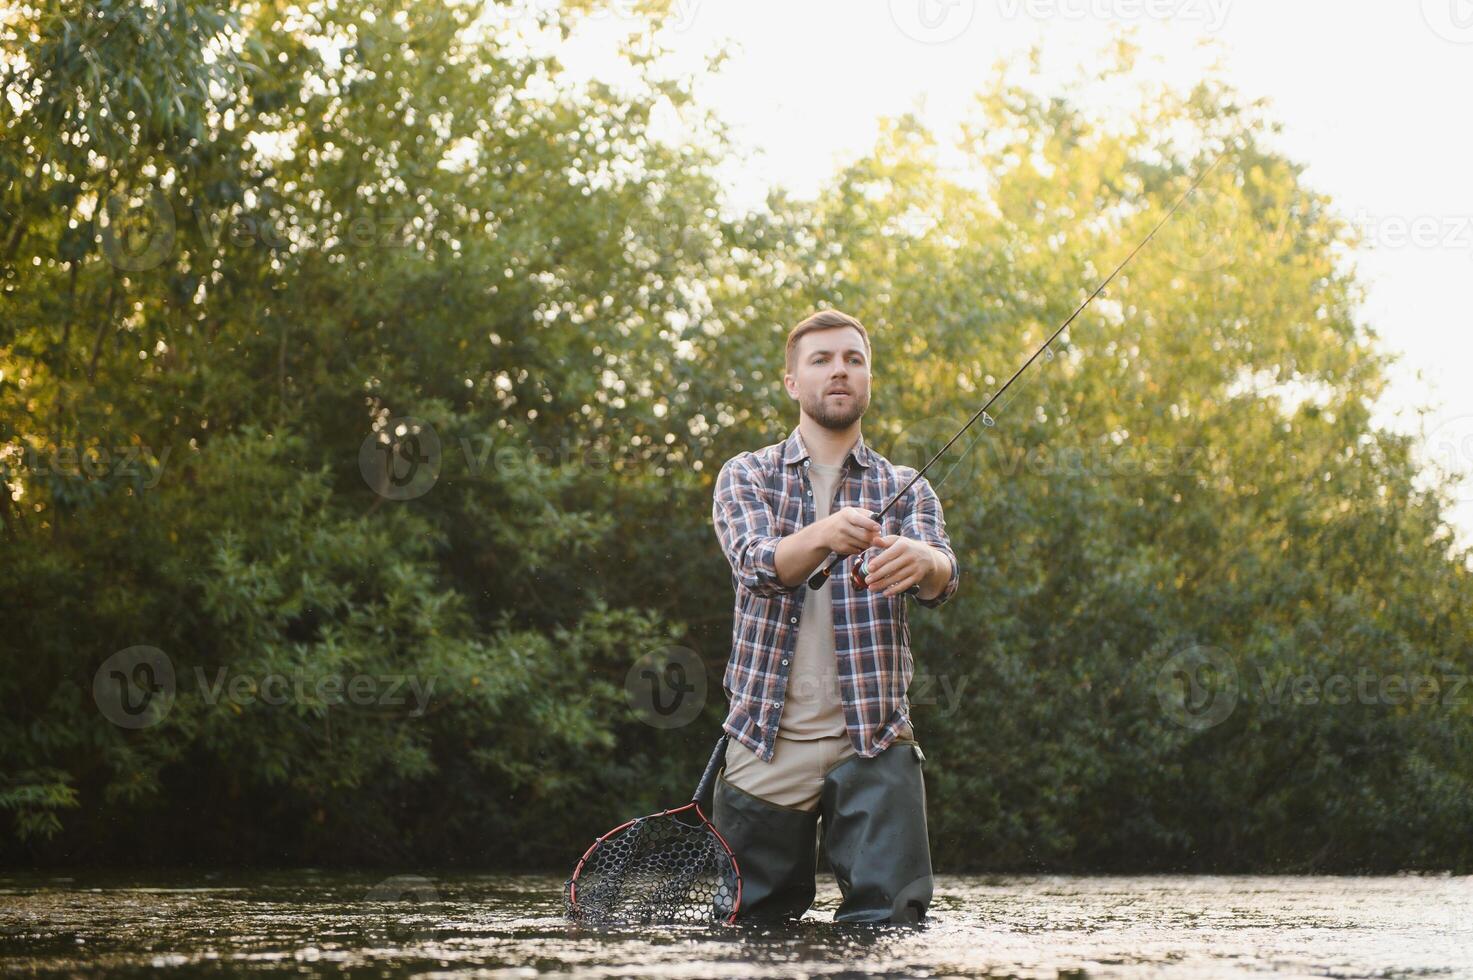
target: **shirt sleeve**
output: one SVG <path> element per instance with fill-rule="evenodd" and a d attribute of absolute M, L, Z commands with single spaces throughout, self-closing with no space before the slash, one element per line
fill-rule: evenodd
<path fill-rule="evenodd" d="M 959 564 L 946 532 L 940 500 L 929 483 L 923 476 L 912 489 L 913 502 L 902 524 L 902 536 L 921 540 L 943 552 L 951 563 L 951 575 L 943 589 L 935 598 L 925 599 L 915 596 L 916 601 L 925 607 L 932 608 L 939 606 L 951 598 L 957 590 L 959 583 Z"/>
<path fill-rule="evenodd" d="M 774 533 L 774 515 L 758 484 L 758 475 L 749 459 L 739 456 L 728 461 L 721 470 L 716 481 L 713 504 L 713 522 L 716 534 L 738 583 L 756 594 L 770 596 L 794 591 L 801 583 L 789 587 L 780 581 L 775 565 L 776 548 L 782 536 Z"/>

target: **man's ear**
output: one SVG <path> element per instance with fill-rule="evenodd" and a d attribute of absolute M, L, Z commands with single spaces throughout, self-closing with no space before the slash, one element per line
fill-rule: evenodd
<path fill-rule="evenodd" d="M 791 399 L 798 400 L 799 396 L 796 390 L 796 383 L 793 377 L 790 373 L 785 373 L 783 380 L 785 389 Z"/>

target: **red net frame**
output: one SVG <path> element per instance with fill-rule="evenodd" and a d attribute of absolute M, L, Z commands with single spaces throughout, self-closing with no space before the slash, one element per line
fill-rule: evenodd
<path fill-rule="evenodd" d="M 699 806 L 724 756 L 725 741 L 722 737 L 692 802 L 625 822 L 596 839 L 584 853 L 564 885 L 565 912 L 570 919 L 590 924 L 735 923 L 741 904 L 741 876 L 735 853 Z"/>

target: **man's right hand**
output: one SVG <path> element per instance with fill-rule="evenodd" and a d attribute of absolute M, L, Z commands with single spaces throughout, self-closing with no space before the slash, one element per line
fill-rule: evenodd
<path fill-rule="evenodd" d="M 851 555 L 859 553 L 879 544 L 882 529 L 879 523 L 872 519 L 871 512 L 865 509 L 851 506 L 842 509 L 824 519 L 825 531 L 825 541 L 831 551 L 840 555 Z"/>

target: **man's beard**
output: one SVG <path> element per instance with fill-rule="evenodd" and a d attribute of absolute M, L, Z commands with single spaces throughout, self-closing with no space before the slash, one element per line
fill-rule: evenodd
<path fill-rule="evenodd" d="M 801 403 L 804 412 L 822 426 L 831 430 L 842 431 L 848 429 L 863 415 L 869 404 L 868 392 L 863 393 L 862 400 L 859 393 L 852 390 L 847 405 L 841 406 L 828 404 L 826 395 L 820 394 L 806 398 Z"/>

